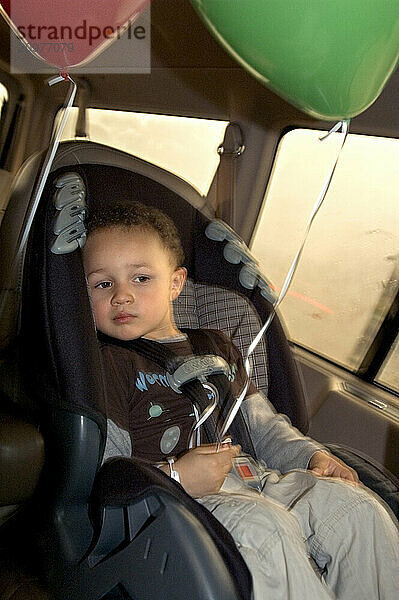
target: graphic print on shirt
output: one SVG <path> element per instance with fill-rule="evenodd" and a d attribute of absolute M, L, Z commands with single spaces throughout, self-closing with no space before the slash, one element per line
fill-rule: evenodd
<path fill-rule="evenodd" d="M 208 441 L 204 436 L 204 430 L 202 426 L 192 435 L 198 416 L 201 411 L 200 407 L 195 407 L 196 415 L 191 401 L 184 395 L 174 392 L 170 386 L 166 376 L 166 369 L 155 362 L 131 350 L 116 346 L 106 346 L 102 348 L 105 357 L 104 365 L 109 371 L 107 394 L 109 401 L 108 416 L 123 430 L 128 432 L 131 445 L 131 455 L 155 463 L 164 461 L 167 456 L 173 454 L 177 456 L 181 453 L 187 451 L 191 441 L 195 445 Z M 230 340 L 218 332 L 213 332 L 216 342 L 221 351 L 215 352 L 231 365 L 228 379 L 232 382 L 232 396 L 239 395 L 245 381 L 245 372 L 238 353 L 231 344 Z M 177 356 L 183 357 L 193 356 L 193 349 L 187 337 L 165 343 Z M 209 403 L 214 399 L 210 396 Z"/>
<path fill-rule="evenodd" d="M 138 405 L 141 414 L 151 426 L 151 430 L 158 442 L 162 456 L 167 456 L 178 447 L 186 448 L 193 428 L 197 419 L 191 402 L 180 392 L 175 392 L 171 389 L 165 373 L 139 370 L 135 381 L 135 388 L 139 393 L 140 398 Z M 215 388 L 207 382 L 205 386 L 210 406 L 214 404 L 216 400 Z M 234 381 L 237 368 L 235 364 L 230 366 L 229 380 Z M 200 443 L 200 434 L 198 434 L 196 443 Z"/>
<path fill-rule="evenodd" d="M 154 404 L 150 399 L 150 406 L 148 410 L 149 416 L 147 420 L 149 420 L 153 418 L 160 417 L 163 413 L 168 412 L 169 412 L 169 409 L 165 409 L 161 404 Z"/>
<path fill-rule="evenodd" d="M 137 389 L 143 392 L 149 390 L 149 386 L 156 385 L 163 387 L 170 387 L 166 374 L 162 373 L 156 373 L 146 372 L 139 371 L 136 380 L 135 384 Z M 234 382 L 236 376 L 237 370 L 236 364 L 231 364 L 229 372 L 227 377 L 230 382 Z"/>

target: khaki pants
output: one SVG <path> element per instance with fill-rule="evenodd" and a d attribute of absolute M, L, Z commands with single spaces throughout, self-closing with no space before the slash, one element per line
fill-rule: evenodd
<path fill-rule="evenodd" d="M 229 474 L 219 493 L 199 499 L 227 529 L 232 535 L 252 574 L 255 600 L 380 600 L 399 600 L 399 534 L 397 521 L 373 493 L 360 485 L 354 485 L 335 479 L 317 477 L 306 471 L 294 471 L 282 476 L 273 472 L 265 472 L 261 479 L 263 487 L 262 494 L 248 487 L 233 473 Z"/>

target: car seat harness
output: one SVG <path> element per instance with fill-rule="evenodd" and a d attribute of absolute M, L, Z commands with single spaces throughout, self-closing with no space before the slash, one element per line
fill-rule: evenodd
<path fill-rule="evenodd" d="M 142 338 L 131 340 L 121 340 L 110 337 L 102 333 L 98 334 L 100 342 L 121 346 L 137 353 L 154 362 L 166 370 L 168 381 L 174 391 L 184 394 L 192 403 L 194 407 L 198 406 L 201 411 L 190 435 L 190 448 L 196 445 L 194 441 L 200 427 L 203 426 L 208 441 L 222 443 L 225 433 L 225 424 L 235 403 L 229 379 L 230 368 L 226 360 L 216 354 L 218 350 L 211 332 L 199 329 L 182 329 L 183 333 L 187 334 L 193 349 L 195 356 L 183 357 L 179 356 L 168 347 L 155 341 Z M 238 409 L 235 421 L 230 424 L 231 435 L 242 447 L 244 451 L 256 458 L 255 451 L 243 416 Z M 215 416 L 215 409 L 218 405 L 220 412 L 220 419 Z M 219 425 L 222 418 L 223 426 Z M 215 350 L 215 355 L 209 352 Z M 211 403 L 208 401 L 211 394 Z"/>

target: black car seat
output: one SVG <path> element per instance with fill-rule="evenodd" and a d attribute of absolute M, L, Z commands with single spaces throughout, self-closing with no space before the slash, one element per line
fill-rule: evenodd
<path fill-rule="evenodd" d="M 115 169 L 104 160 L 87 176 L 84 169 L 61 168 L 51 174 L 33 223 L 25 257 L 19 334 L 3 365 L 3 393 L 11 405 L 25 402 L 34 419 L 39 423 L 45 446 L 45 463 L 38 487 L 29 505 L 8 520 L 2 528 L 3 539 L 26 564 L 37 559 L 37 569 L 44 574 L 46 586 L 53 598 L 148 598 L 249 599 L 251 595 L 251 577 L 229 534 L 214 518 L 163 473 L 140 461 L 116 458 L 101 466 L 106 430 L 106 420 L 101 361 L 79 251 L 64 253 L 63 244 L 72 242 L 82 222 L 76 222 L 76 213 L 83 214 L 81 199 L 75 195 L 77 172 L 81 178 L 84 204 L 115 197 L 115 181 L 99 196 L 97 190 L 90 191 L 90 178 L 106 177 Z M 61 148 L 58 159 L 62 161 L 65 156 L 76 165 L 76 145 Z M 166 202 L 176 199 L 176 193 L 157 184 L 150 193 L 164 194 Z M 133 180 L 124 193 L 140 195 L 138 182 Z M 142 175 L 136 175 L 142 188 L 157 183 Z M 3 233 L 12 235 L 11 217 L 5 217 Z M 104 149 L 88 147 L 104 159 Z M 9 212 L 20 198 L 16 193 L 9 206 Z M 13 338 L 12 323 L 3 336 Z M 29 170 L 40 163 L 33 160 L 24 168 Z M 122 176 L 120 194 L 126 184 Z M 192 220 L 186 226 L 191 230 Z"/>
<path fill-rule="evenodd" d="M 118 151 L 89 142 L 67 142 L 59 147 L 30 234 L 24 264 L 23 285 L 10 275 L 10 262 L 2 267 L 2 286 L 7 289 L 1 334 L 7 357 L 3 365 L 2 392 L 9 415 L 15 406 L 23 406 L 33 423 L 38 423 L 45 446 L 45 462 L 39 483 L 31 500 L 2 526 L 5 543 L 29 562 L 36 556 L 38 565 L 54 598 L 208 598 L 251 598 L 251 584 L 249 574 L 228 533 L 175 483 L 153 468 L 133 459 L 112 459 L 101 466 L 106 428 L 106 416 L 100 356 L 79 251 L 85 235 L 82 219 L 86 209 L 100 208 L 103 203 L 132 199 L 158 206 L 173 218 L 181 234 L 191 280 L 174 308 L 180 326 L 216 327 L 229 333 L 243 352 L 271 311 L 270 292 L 266 281 L 258 277 L 246 248 L 230 229 L 206 215 L 204 199 L 182 180 L 152 165 Z M 307 413 L 299 379 L 280 321 L 274 318 L 265 338 L 252 355 L 255 382 L 280 412 L 284 412 L 301 431 L 307 431 Z M 19 174 L 2 227 L 2 256 L 18 245 L 18 231 L 29 216 L 43 156 L 31 158 Z M 377 483 L 390 500 L 397 501 L 398 489 L 393 478 L 376 469 Z"/>

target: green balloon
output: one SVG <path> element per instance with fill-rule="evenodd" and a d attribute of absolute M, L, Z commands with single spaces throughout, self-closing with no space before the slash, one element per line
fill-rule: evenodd
<path fill-rule="evenodd" d="M 230 53 L 234 58 L 258 79 L 287 100 L 312 116 L 327 120 L 338 120 L 355 116 L 370 106 L 379 95 L 397 65 L 399 58 L 399 0 L 190 0 L 216 38 Z"/>

